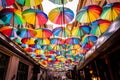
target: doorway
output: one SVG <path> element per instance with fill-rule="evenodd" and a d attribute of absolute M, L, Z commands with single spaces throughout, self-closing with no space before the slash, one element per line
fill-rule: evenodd
<path fill-rule="evenodd" d="M 5 80 L 5 78 L 7 70 L 10 57 L 0 52 L 0 80 Z"/>

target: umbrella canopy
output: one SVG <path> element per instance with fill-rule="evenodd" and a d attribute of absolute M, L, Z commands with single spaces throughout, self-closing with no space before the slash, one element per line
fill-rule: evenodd
<path fill-rule="evenodd" d="M 17 38 L 19 37 L 15 38 L 12 40 L 18 44 L 22 44 L 21 39 L 22 38 Z"/>
<path fill-rule="evenodd" d="M 59 51 L 63 49 L 61 45 L 59 44 L 53 44 L 51 45 L 52 49 L 52 50 Z"/>
<path fill-rule="evenodd" d="M 111 23 L 110 21 L 101 19 L 99 19 L 95 21 L 90 24 L 91 28 L 92 28 L 91 33 L 92 34 L 99 37 L 100 36 L 105 32 L 106 32 L 106 31 L 109 27 Z"/>
<path fill-rule="evenodd" d="M 78 38 L 67 38 L 65 41 L 66 44 L 80 44 L 80 39 Z"/>
<path fill-rule="evenodd" d="M 27 52 L 33 52 L 34 50 L 35 49 L 28 47 L 30 48 L 25 48 L 23 49 Z"/>
<path fill-rule="evenodd" d="M 103 19 L 113 21 L 120 15 L 120 2 L 114 2 L 116 3 L 111 3 L 106 5 L 103 7 L 103 11 L 101 15 L 101 19 Z"/>
<path fill-rule="evenodd" d="M 85 35 L 85 34 L 89 34 L 91 30 L 91 27 L 89 26 L 83 25 L 85 26 L 81 26 L 75 27 L 72 29 L 72 36 L 75 37 L 77 36 L 78 38 L 78 36 L 81 37 Z"/>
<path fill-rule="evenodd" d="M 57 27 L 53 29 L 52 32 L 54 36 L 69 37 L 71 35 L 70 30 L 68 28 L 64 27 Z"/>
<path fill-rule="evenodd" d="M 0 6 L 5 7 L 10 6 L 14 4 L 15 0 L 0 0 Z"/>
<path fill-rule="evenodd" d="M 18 36 L 20 36 L 22 38 L 29 38 L 34 37 L 36 33 L 35 33 L 33 29 L 29 28 L 19 28 L 17 32 Z"/>
<path fill-rule="evenodd" d="M 17 33 L 17 29 L 16 28 L 8 27 L 10 26 L 5 26 L 0 28 L 0 32 L 1 32 L 5 35 L 11 38 L 16 38 L 17 36 L 16 31 Z"/>
<path fill-rule="evenodd" d="M 46 38 L 38 38 L 35 40 L 35 44 L 42 45 L 49 45 L 50 43 L 50 39 Z"/>
<path fill-rule="evenodd" d="M 81 43 L 77 44 L 71 44 L 67 45 L 67 49 L 66 47 L 67 50 L 74 49 L 78 51 L 83 50 L 82 47 Z"/>
<path fill-rule="evenodd" d="M 40 5 L 43 0 L 16 0 L 18 4 L 19 4 L 23 6 L 35 6 Z"/>
<path fill-rule="evenodd" d="M 56 45 L 60 44 L 64 44 L 64 40 L 60 38 L 52 38 L 50 39 L 51 43 L 52 44 L 56 44 Z"/>
<path fill-rule="evenodd" d="M 36 29 L 34 30 L 36 33 L 35 37 L 38 38 L 42 38 L 42 28 L 38 28 L 40 29 Z"/>
<path fill-rule="evenodd" d="M 11 24 L 9 23 L 16 24 L 21 24 L 25 23 L 25 21 L 22 17 L 22 15 L 21 11 L 13 8 L 5 8 L 1 10 L 0 13 L 0 19 L 6 24 Z"/>
<path fill-rule="evenodd" d="M 40 29 L 35 29 L 36 34 L 35 37 L 38 38 L 50 38 L 52 35 L 52 31 L 46 28 L 38 28 Z"/>
<path fill-rule="evenodd" d="M 46 28 L 43 28 L 42 31 L 42 38 L 50 38 L 52 35 L 52 31 Z"/>
<path fill-rule="evenodd" d="M 20 41 L 24 44 L 31 45 L 35 44 L 34 41 L 36 40 L 33 38 L 24 38 Z"/>
<path fill-rule="evenodd" d="M 22 14 L 24 19 L 25 19 L 27 23 L 35 25 L 43 25 L 48 21 L 48 17 L 47 16 L 44 12 L 40 10 L 31 9 L 28 9 L 24 10 Z"/>
<path fill-rule="evenodd" d="M 90 6 L 86 6 L 81 9 L 79 10 L 81 11 L 78 11 L 76 18 L 77 21 L 81 23 L 89 23 L 94 21 L 99 18 L 102 12 L 102 8 L 100 6 L 96 5 L 88 5 Z"/>
<path fill-rule="evenodd" d="M 28 48 L 28 45 L 26 44 L 21 43 L 23 44 L 19 45 L 23 48 Z"/>
<path fill-rule="evenodd" d="M 85 48 L 89 48 L 89 49 L 94 45 L 98 38 L 97 36 L 91 35 L 87 35 L 83 37 L 81 43 L 82 43 L 82 47 Z"/>
<path fill-rule="evenodd" d="M 0 24 L 5 24 L 1 19 L 0 20 Z"/>
<path fill-rule="evenodd" d="M 66 24 L 70 22 L 74 19 L 74 15 L 73 11 L 68 8 L 60 7 L 56 7 L 58 8 L 55 8 L 49 12 L 49 13 L 48 17 L 50 21 L 56 24 L 60 24 L 58 25 L 62 24 Z"/>
<path fill-rule="evenodd" d="M 59 4 L 60 5 L 65 4 L 71 0 L 48 0 L 55 4 Z"/>
<path fill-rule="evenodd" d="M 37 49 L 41 49 L 41 46 L 37 44 L 31 44 L 33 45 L 29 45 L 29 47 Z M 35 42 L 34 41 L 34 43 L 35 43 Z"/>

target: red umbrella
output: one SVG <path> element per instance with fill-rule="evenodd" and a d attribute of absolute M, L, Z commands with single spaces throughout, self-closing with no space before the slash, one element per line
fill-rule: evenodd
<path fill-rule="evenodd" d="M 50 38 L 52 35 L 52 31 L 46 28 L 43 28 L 42 31 L 42 37 L 45 38 Z"/>
<path fill-rule="evenodd" d="M 32 48 L 25 48 L 23 49 L 27 52 L 34 52 L 34 49 Z"/>
<path fill-rule="evenodd" d="M 0 28 L 0 32 L 1 32 L 7 36 L 11 38 L 12 36 L 13 38 L 17 37 L 17 33 L 16 35 L 17 30 L 18 29 L 7 26 L 3 26 L 5 27 Z"/>

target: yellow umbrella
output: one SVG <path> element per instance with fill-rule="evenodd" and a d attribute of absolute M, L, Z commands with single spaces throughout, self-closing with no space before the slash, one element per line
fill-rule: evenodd
<path fill-rule="evenodd" d="M 40 26 L 45 24 L 46 23 L 48 19 L 47 14 L 46 14 L 40 10 L 29 9 L 25 9 L 27 10 L 24 10 L 22 14 L 24 19 L 25 19 L 27 23 L 35 25 L 40 25 Z"/>

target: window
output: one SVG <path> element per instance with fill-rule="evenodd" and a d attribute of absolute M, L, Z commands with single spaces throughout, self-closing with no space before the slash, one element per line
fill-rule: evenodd
<path fill-rule="evenodd" d="M 17 79 L 15 80 L 27 80 L 28 74 L 28 65 L 25 64 L 21 62 L 19 62 L 19 64 L 17 74 Z"/>

